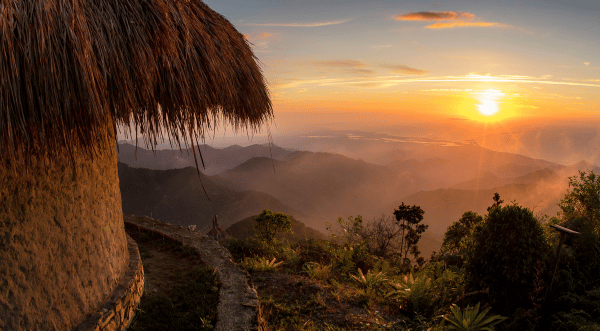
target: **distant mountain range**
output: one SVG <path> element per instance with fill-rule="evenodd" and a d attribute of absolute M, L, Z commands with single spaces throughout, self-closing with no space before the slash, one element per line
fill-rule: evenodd
<path fill-rule="evenodd" d="M 204 144 L 196 148 L 197 160 L 199 166 L 204 174 L 213 175 L 235 167 L 253 157 L 269 157 L 277 160 L 283 158 L 292 152 L 277 146 L 254 145 L 243 147 L 236 145 L 221 149 L 214 148 Z M 160 170 L 177 169 L 196 166 L 193 153 L 190 148 L 181 150 L 160 150 L 152 151 L 127 143 L 120 143 L 118 147 L 118 160 L 133 167 Z M 202 158 L 206 169 L 202 168 Z M 201 160 L 200 153 L 203 155 Z"/>
<path fill-rule="evenodd" d="M 366 223 L 383 214 L 390 216 L 400 203 L 417 204 L 425 210 L 425 223 L 430 224 L 431 247 L 435 246 L 449 225 L 470 209 L 484 215 L 496 191 L 506 203 L 513 201 L 533 209 L 536 214 L 553 216 L 558 209 L 556 205 L 567 189 L 568 176 L 576 175 L 578 170 L 600 172 L 600 168 L 585 162 L 567 166 L 510 153 L 495 152 L 473 144 L 456 143 L 432 140 L 398 139 L 387 144 L 383 135 L 379 141 L 365 139 L 357 145 L 376 148 L 366 156 L 379 155 L 381 161 L 376 164 L 334 153 L 295 151 L 274 147 L 272 160 L 268 147 L 256 145 L 245 147 L 234 146 L 222 149 L 202 146 L 203 156 L 207 169 L 202 172 L 215 174 L 211 176 L 203 174 L 202 179 L 212 202 L 204 196 L 195 168 L 164 170 L 133 168 L 156 162 L 155 167 L 179 167 L 193 164 L 193 157 L 177 151 L 158 151 L 155 157 L 152 152 L 138 147 L 138 162 L 134 161 L 135 146 L 124 144 L 120 145 L 119 160 L 130 164 L 119 163 L 119 172 L 123 202 L 123 210 L 126 214 L 147 215 L 172 223 L 184 225 L 196 224 L 200 228 L 209 226 L 215 214 L 219 215 L 219 221 L 224 228 L 267 209 L 292 215 L 309 227 L 325 232 L 326 223 L 336 223 L 337 218 L 362 215 Z M 352 135 L 335 139 L 361 140 Z M 313 138 L 324 142 L 324 137 Z"/>
<path fill-rule="evenodd" d="M 338 217 L 346 217 L 376 211 L 381 202 L 415 191 L 417 187 L 409 176 L 397 175 L 387 167 L 376 165 L 334 154 L 305 152 L 293 152 L 283 159 L 275 162 L 275 172 L 272 171 L 271 160 L 264 158 L 253 158 L 233 169 L 225 171 L 216 176 L 222 183 L 235 190 L 254 190 L 264 192 L 276 197 L 285 204 L 310 216 L 314 224 L 309 225 L 324 231 L 325 222 L 335 223 Z"/>
<path fill-rule="evenodd" d="M 139 168 L 134 168 L 119 162 L 118 166 L 123 212 L 129 215 L 146 215 L 169 223 L 183 225 L 197 225 L 198 231 L 206 228 L 207 232 L 214 216 L 218 215 L 220 225 L 226 227 L 246 217 L 258 214 L 264 209 L 268 209 L 302 217 L 302 213 L 287 206 L 269 194 L 252 190 L 236 191 L 214 182 L 209 177 L 202 175 L 202 181 L 211 200 L 209 201 L 202 190 L 196 169 L 190 167 L 182 169 L 162 170 L 154 170 Z"/>

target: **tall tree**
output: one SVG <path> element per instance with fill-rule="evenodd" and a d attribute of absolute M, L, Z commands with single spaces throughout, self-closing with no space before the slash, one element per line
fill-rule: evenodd
<path fill-rule="evenodd" d="M 408 253 L 412 254 L 419 264 L 424 258 L 419 258 L 420 252 L 417 245 L 423 234 L 429 225 L 421 224 L 424 212 L 419 206 L 414 205 L 412 206 L 406 205 L 402 202 L 398 209 L 395 209 L 394 214 L 402 232 L 401 238 L 400 251 L 406 261 Z"/>

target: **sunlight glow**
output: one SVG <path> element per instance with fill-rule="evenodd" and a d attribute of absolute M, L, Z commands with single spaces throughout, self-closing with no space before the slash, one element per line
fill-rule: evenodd
<path fill-rule="evenodd" d="M 482 92 L 477 93 L 478 95 L 477 99 L 478 99 L 480 103 L 477 106 L 479 112 L 483 115 L 487 116 L 491 116 L 495 114 L 499 111 L 499 103 L 498 99 L 505 95 L 501 91 L 492 89 L 487 90 Z"/>

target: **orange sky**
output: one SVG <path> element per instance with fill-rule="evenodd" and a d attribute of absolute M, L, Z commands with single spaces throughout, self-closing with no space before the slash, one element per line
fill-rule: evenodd
<path fill-rule="evenodd" d="M 280 135 L 289 129 L 298 129 L 285 113 L 310 113 L 341 114 L 336 122 L 360 129 L 363 123 L 354 123 L 343 113 L 354 112 L 397 116 L 399 122 L 428 122 L 435 126 L 448 117 L 477 122 L 505 122 L 509 119 L 542 122 L 549 118 L 597 118 L 600 110 L 600 3 L 570 0 L 542 1 L 447 1 L 442 3 L 422 1 L 383 1 L 335 0 L 326 2 L 313 0 L 272 2 L 257 0 L 208 0 L 207 4 L 225 16 L 248 38 L 260 62 L 269 85 Z M 321 124 L 305 122 L 306 129 Z"/>

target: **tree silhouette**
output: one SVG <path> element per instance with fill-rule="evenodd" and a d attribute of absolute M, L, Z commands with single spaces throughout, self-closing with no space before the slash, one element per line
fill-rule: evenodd
<path fill-rule="evenodd" d="M 412 206 L 406 205 L 402 202 L 398 209 L 395 209 L 394 214 L 402 232 L 401 238 L 400 251 L 406 261 L 408 253 L 412 254 L 420 265 L 424 260 L 422 257 L 419 257 L 420 252 L 417 245 L 422 235 L 428 227 L 428 225 L 420 224 L 423 219 L 424 211 L 418 206 L 414 205 Z"/>
<path fill-rule="evenodd" d="M 494 193 L 494 198 L 493 196 L 494 204 L 487 208 L 488 213 L 492 208 L 496 207 L 500 207 L 501 205 L 504 201 L 500 199 L 500 196 L 498 192 Z"/>

